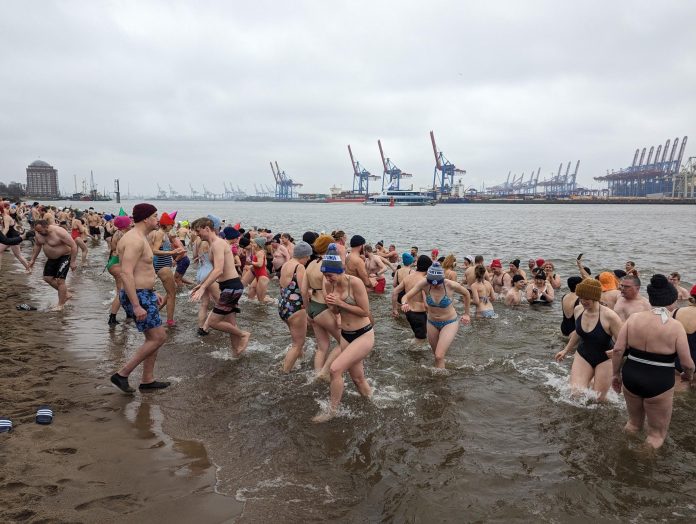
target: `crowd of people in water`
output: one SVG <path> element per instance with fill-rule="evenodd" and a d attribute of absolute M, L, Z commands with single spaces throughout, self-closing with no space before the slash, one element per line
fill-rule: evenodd
<path fill-rule="evenodd" d="M 662 445 L 669 429 L 674 392 L 692 386 L 696 353 L 696 285 L 689 290 L 682 287 L 680 273 L 652 274 L 645 299 L 638 268 L 631 260 L 621 269 L 603 271 L 595 276 L 577 255 L 577 274 L 566 279 L 569 292 L 558 298 L 563 283 L 552 261 L 542 259 L 512 260 L 505 264 L 498 258 L 486 263 L 482 255 L 467 255 L 460 261 L 452 254 L 441 256 L 437 248 L 424 255 L 415 245 L 403 253 L 379 240 L 372 246 L 360 234 L 304 232 L 300 241 L 288 233 L 274 233 L 269 229 L 230 224 L 211 214 L 191 221 L 177 219 L 177 212 L 159 214 L 154 205 L 145 202 L 114 215 L 53 206 L 0 200 L 0 254 L 8 248 L 27 271 L 31 271 L 42 250 L 45 256 L 43 279 L 57 291 L 58 301 L 52 309 L 60 311 L 72 296 L 65 282 L 70 271 L 87 262 L 92 243 L 106 241 L 109 254 L 105 267 L 113 278 L 116 294 L 109 311 L 108 326 L 116 326 L 121 308 L 146 339 L 131 358 L 111 376 L 111 382 L 125 393 L 133 393 L 128 376 L 142 363 L 141 391 L 162 390 L 170 383 L 156 380 L 154 370 L 158 352 L 168 338 L 166 328 L 175 326 L 177 289 L 190 286 L 190 301 L 198 303 L 198 335 L 206 336 L 213 330 L 229 334 L 231 355 L 243 356 L 253 334 L 244 329 L 239 303 L 243 295 L 262 304 L 276 304 L 281 321 L 287 324 L 291 345 L 283 361 L 283 371 L 289 374 L 302 354 L 310 327 L 317 342 L 313 363 L 317 378 L 329 382 L 330 406 L 313 417 L 313 422 L 324 422 L 337 415 L 344 389 L 344 375 L 347 371 L 361 396 L 370 397 L 371 391 L 362 363 L 373 349 L 376 333 L 369 295 L 387 293 L 387 278 L 392 278 L 391 309 L 393 317 L 404 315 L 414 333 L 413 343 L 429 345 L 436 368 L 445 368 L 446 355 L 462 324 L 469 325 L 472 318 L 495 320 L 498 304 L 514 307 L 525 304 L 542 307 L 560 299 L 563 318 L 559 329 L 569 342 L 554 357 L 559 362 L 575 352 L 568 379 L 574 396 L 593 390 L 599 402 L 605 401 L 610 389 L 624 394 L 629 418 L 624 430 L 633 433 L 646 429 L 646 444 L 655 449 Z M 34 242 L 30 260 L 25 259 L 18 246 L 23 241 Z M 269 284 L 277 280 L 278 299 L 269 296 Z M 158 278 L 165 292 L 163 297 L 154 290 Z M 188 272 L 192 261 L 197 271 Z"/>

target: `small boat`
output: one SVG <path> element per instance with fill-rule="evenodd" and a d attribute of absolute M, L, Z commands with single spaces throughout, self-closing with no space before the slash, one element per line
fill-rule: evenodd
<path fill-rule="evenodd" d="M 436 201 L 430 193 L 411 190 L 402 190 L 388 189 L 377 195 L 370 196 L 364 203 L 365 205 L 378 206 L 387 206 L 391 207 L 400 206 L 416 206 L 435 205 Z"/>

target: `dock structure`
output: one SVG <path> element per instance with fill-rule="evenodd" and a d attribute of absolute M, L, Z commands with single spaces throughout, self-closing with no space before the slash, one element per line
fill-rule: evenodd
<path fill-rule="evenodd" d="M 430 134 L 431 142 L 436 163 L 433 176 L 433 185 L 432 189 L 434 193 L 440 197 L 447 194 L 450 194 L 454 185 L 454 181 L 455 173 L 466 174 L 465 170 L 458 168 L 443 155 L 437 148 L 433 131 L 431 129 Z"/>
<path fill-rule="evenodd" d="M 524 172 L 519 177 L 510 171 L 505 182 L 497 185 L 486 188 L 485 194 L 496 196 L 504 196 L 523 195 L 542 196 L 550 198 L 566 198 L 577 193 L 578 190 L 576 181 L 580 163 L 579 159 L 575 166 L 573 173 L 570 172 L 572 162 L 568 162 L 565 172 L 563 172 L 563 163 L 560 164 L 556 174 L 539 181 L 541 168 L 538 167 L 535 174 L 534 168 L 526 181 Z M 512 174 L 512 181 L 509 180 Z"/>
<path fill-rule="evenodd" d="M 679 137 L 675 138 L 673 143 L 669 138 L 664 146 L 660 145 L 636 150 L 630 167 L 624 168 L 617 171 L 608 171 L 606 175 L 593 178 L 597 181 L 607 182 L 610 196 L 625 197 L 685 197 L 688 187 L 688 180 L 691 180 L 693 194 L 693 177 L 681 176 L 681 165 L 688 137 L 684 136 L 679 147 Z"/>
<path fill-rule="evenodd" d="M 295 187 L 302 187 L 304 184 L 295 182 L 287 176 L 285 172 L 280 170 L 277 161 L 275 163 L 275 170 L 273 162 L 270 162 L 275 181 L 275 198 L 278 200 L 288 200 L 298 198 L 294 191 Z"/>

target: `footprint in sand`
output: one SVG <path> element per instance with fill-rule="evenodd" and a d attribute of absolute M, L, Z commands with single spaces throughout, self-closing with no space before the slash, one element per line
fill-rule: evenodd
<path fill-rule="evenodd" d="M 53 448 L 42 450 L 43 452 L 58 455 L 71 455 L 77 453 L 77 449 L 68 447 L 64 447 L 66 448 Z"/>

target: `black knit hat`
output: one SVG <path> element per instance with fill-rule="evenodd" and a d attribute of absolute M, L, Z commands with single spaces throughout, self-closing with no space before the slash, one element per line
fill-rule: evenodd
<path fill-rule="evenodd" d="M 353 248 L 363 245 L 367 242 L 366 241 L 362 236 L 358 235 L 354 235 L 350 240 L 350 247 Z"/>
<path fill-rule="evenodd" d="M 651 277 L 650 283 L 647 287 L 647 291 L 650 304 L 655 307 L 664 307 L 673 304 L 678 299 L 678 291 L 668 280 L 666 276 L 661 274 L 656 274 Z"/>

